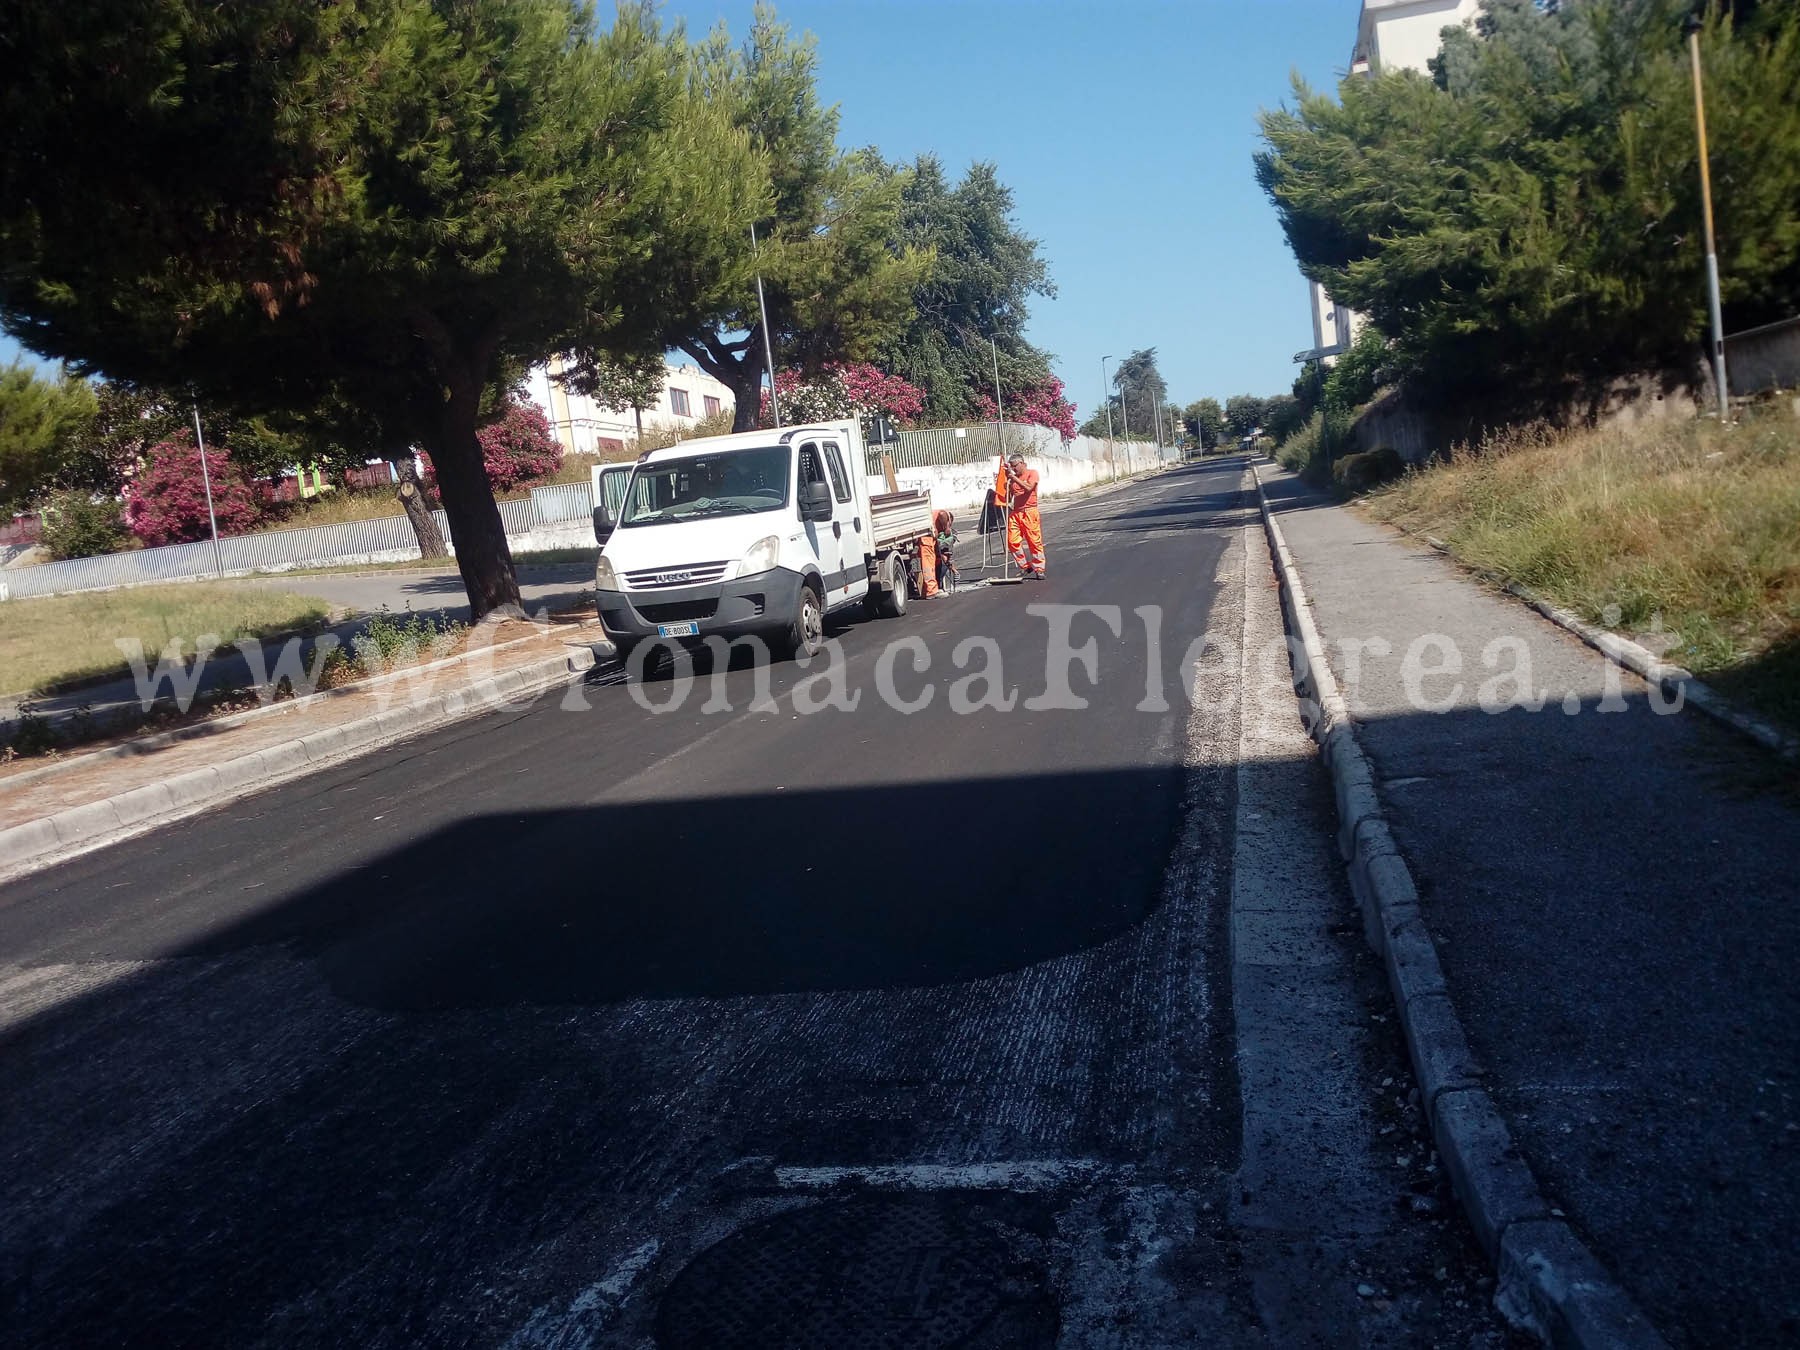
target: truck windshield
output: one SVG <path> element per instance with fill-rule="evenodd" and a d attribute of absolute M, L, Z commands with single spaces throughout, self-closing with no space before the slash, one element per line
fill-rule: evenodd
<path fill-rule="evenodd" d="M 780 510 L 788 504 L 791 450 L 782 445 L 662 460 L 637 466 L 621 523 L 622 528 L 730 514 L 746 514 Z"/>

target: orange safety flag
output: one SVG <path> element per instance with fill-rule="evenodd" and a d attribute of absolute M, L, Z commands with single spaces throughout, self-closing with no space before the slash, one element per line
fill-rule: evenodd
<path fill-rule="evenodd" d="M 938 591 L 936 576 L 936 546 L 934 537 L 929 534 L 919 536 L 918 547 L 920 560 L 922 593 L 924 597 L 928 598 L 936 595 Z"/>

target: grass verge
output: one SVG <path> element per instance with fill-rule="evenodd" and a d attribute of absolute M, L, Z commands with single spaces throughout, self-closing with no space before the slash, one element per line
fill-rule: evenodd
<path fill-rule="evenodd" d="M 1516 431 L 1409 475 L 1362 500 L 1375 517 L 1441 538 L 1459 560 L 1483 573 L 1527 587 L 1590 620 L 1634 637 L 1789 727 L 1800 727 L 1800 425 L 1788 412 L 1771 410 L 1732 426 L 1686 421 L 1557 433 L 1539 430 Z"/>
<path fill-rule="evenodd" d="M 330 608 L 324 600 L 298 594 L 216 583 L 181 584 L 36 599 L 19 599 L 0 604 L 0 692 L 17 693 L 36 691 L 72 680 L 126 670 L 117 640 L 137 639 L 147 653 L 159 653 L 170 643 L 179 643 L 184 656 L 192 653 L 194 635 L 217 634 L 222 644 L 247 636 L 264 636 L 298 628 L 325 618 Z"/>

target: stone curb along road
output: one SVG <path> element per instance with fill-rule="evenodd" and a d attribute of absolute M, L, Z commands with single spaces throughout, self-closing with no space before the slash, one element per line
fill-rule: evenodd
<path fill-rule="evenodd" d="M 496 674 L 442 694 L 302 735 L 207 766 L 0 830 L 0 879 L 7 880 L 142 833 L 229 800 L 313 772 L 327 763 L 367 752 L 448 722 L 476 715 L 546 691 L 591 668 L 598 658 L 593 644 L 569 643 L 565 651 Z M 399 673 L 404 675 L 488 658 L 496 646 Z M 288 711 L 288 705 L 276 705 L 241 715 L 243 719 Z"/>
<path fill-rule="evenodd" d="M 1544 1198 L 1493 1102 L 1451 999 L 1433 941 L 1420 914 L 1417 890 L 1387 824 L 1368 762 L 1361 751 L 1350 714 L 1336 683 L 1300 577 L 1263 489 L 1260 473 L 1253 467 L 1261 516 L 1276 569 L 1290 636 L 1299 642 L 1295 674 L 1305 719 L 1331 774 L 1340 825 L 1337 842 L 1363 915 L 1365 937 L 1384 962 L 1434 1140 L 1477 1238 L 1498 1273 L 1495 1303 L 1510 1318 L 1554 1346 L 1585 1350 L 1666 1350 L 1666 1343 Z"/>

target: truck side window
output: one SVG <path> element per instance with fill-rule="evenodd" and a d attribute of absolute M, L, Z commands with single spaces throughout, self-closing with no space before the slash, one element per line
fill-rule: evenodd
<path fill-rule="evenodd" d="M 813 443 L 806 443 L 800 448 L 798 466 L 798 482 L 803 490 L 810 483 L 826 483 L 826 474 L 817 445 Z"/>
<path fill-rule="evenodd" d="M 848 502 L 851 498 L 847 476 L 841 452 L 837 444 L 828 442 L 824 444 L 827 465 L 835 498 L 840 503 Z"/>

